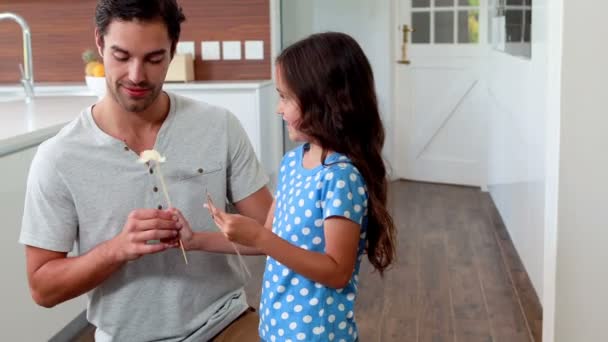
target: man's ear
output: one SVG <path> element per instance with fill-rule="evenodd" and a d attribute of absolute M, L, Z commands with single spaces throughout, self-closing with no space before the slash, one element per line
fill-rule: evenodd
<path fill-rule="evenodd" d="M 95 30 L 95 40 L 99 55 L 103 58 L 104 40 L 105 39 L 97 27 Z"/>

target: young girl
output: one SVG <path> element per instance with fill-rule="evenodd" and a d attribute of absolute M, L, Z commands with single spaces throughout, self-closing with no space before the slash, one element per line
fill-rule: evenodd
<path fill-rule="evenodd" d="M 268 254 L 262 285 L 259 332 L 263 341 L 357 341 L 358 334 L 354 311 L 357 293 L 359 268 L 363 254 L 367 253 L 370 262 L 381 274 L 391 263 L 394 257 L 394 224 L 386 208 L 387 192 L 387 176 L 381 153 L 384 141 L 384 131 L 379 114 L 371 67 L 360 46 L 349 35 L 338 33 L 323 33 L 313 35 L 285 49 L 276 60 L 277 89 L 280 96 L 278 111 L 287 125 L 290 139 L 304 144 L 285 155 L 280 166 L 279 179 L 275 200 L 268 215 L 265 227 L 244 216 L 227 214 L 208 203 L 213 219 L 224 235 L 220 239 L 191 232 L 185 221 L 181 234 L 184 243 L 192 249 L 229 253 L 236 252 L 224 239 L 237 243 L 242 254 Z"/>

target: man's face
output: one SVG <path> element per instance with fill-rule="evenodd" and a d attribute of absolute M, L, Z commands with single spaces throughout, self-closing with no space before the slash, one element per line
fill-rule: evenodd
<path fill-rule="evenodd" d="M 171 60 L 171 42 L 165 25 L 160 21 L 127 21 L 113 20 L 108 26 L 106 35 L 102 37 L 96 32 L 96 39 L 99 51 L 103 58 L 108 89 L 108 94 L 122 107 L 129 112 L 140 112 L 146 110 L 153 104 L 160 94 L 167 70 Z"/>

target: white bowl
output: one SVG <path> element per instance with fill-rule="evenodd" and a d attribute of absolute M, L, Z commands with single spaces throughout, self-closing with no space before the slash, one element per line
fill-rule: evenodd
<path fill-rule="evenodd" d="M 85 80 L 88 88 L 97 96 L 101 99 L 105 94 L 106 92 L 106 81 L 105 77 L 101 77 L 85 76 Z"/>

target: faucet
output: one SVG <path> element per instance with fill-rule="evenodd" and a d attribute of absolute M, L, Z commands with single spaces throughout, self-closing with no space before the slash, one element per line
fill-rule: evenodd
<path fill-rule="evenodd" d="M 34 87 L 33 66 L 31 40 L 31 32 L 29 26 L 24 18 L 14 13 L 6 12 L 0 14 L 0 21 L 6 19 L 10 19 L 19 24 L 22 30 L 23 48 L 23 55 L 24 63 L 20 64 L 21 80 L 21 84 L 23 85 L 26 97 L 25 101 L 28 103 L 34 98 Z"/>

